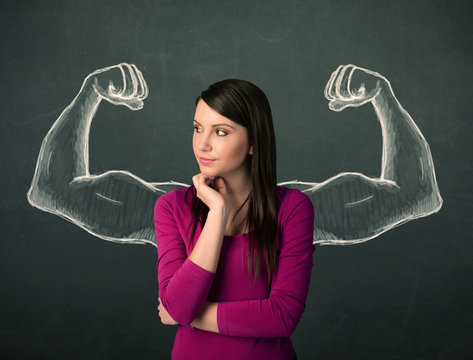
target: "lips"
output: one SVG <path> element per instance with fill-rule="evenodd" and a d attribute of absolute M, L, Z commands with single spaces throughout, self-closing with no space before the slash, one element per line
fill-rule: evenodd
<path fill-rule="evenodd" d="M 216 160 L 214 159 L 209 159 L 204 157 L 200 157 L 199 160 L 201 164 L 207 165 L 212 163 Z"/>

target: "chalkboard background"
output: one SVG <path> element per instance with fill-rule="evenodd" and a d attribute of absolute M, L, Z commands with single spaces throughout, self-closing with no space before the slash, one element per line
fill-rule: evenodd
<path fill-rule="evenodd" d="M 216 1 L 84 1 L 2 1 L 0 6 L 1 52 L 1 181 L 0 303 L 0 358 L 5 359 L 169 359 L 176 327 L 162 325 L 157 314 L 156 248 L 148 245 L 121 245 L 98 239 L 71 223 L 30 206 L 26 197 L 43 137 L 77 93 L 85 76 L 94 70 L 123 62 L 135 63 L 147 79 L 151 91 L 143 109 L 136 112 L 103 102 L 93 122 L 90 137 L 90 170 L 93 174 L 125 169 L 148 181 L 177 181 L 189 183 L 197 168 L 192 152 L 191 139 L 195 96 L 212 82 L 229 77 L 248 79 L 266 91 L 272 105 L 278 144 L 278 180 L 322 181 L 342 171 L 357 171 L 376 178 L 380 173 L 382 134 L 371 106 L 331 113 L 323 96 L 324 85 L 338 65 L 351 63 L 380 73 L 389 79 L 396 95 L 429 142 L 444 205 L 439 213 L 400 226 L 371 241 L 351 246 L 318 246 L 306 310 L 292 340 L 300 359 L 468 359 L 473 357 L 473 339 L 472 142 L 472 6 L 470 1 Z"/>

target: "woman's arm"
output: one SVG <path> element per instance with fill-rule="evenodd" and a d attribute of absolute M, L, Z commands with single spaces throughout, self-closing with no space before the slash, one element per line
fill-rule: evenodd
<path fill-rule="evenodd" d="M 225 226 L 228 219 L 228 208 L 219 201 L 220 197 L 215 195 L 219 192 L 212 189 L 205 183 L 208 179 L 202 173 L 193 178 L 198 196 L 203 198 L 209 206 L 209 211 L 206 222 L 189 257 L 187 257 L 185 245 L 179 232 L 176 220 L 177 214 L 173 212 L 177 208 L 175 199 L 169 199 L 172 195 L 162 197 L 157 201 L 155 211 L 155 223 L 158 257 L 157 265 L 158 269 L 159 295 L 160 301 L 173 320 L 181 324 L 190 324 L 201 310 L 206 300 L 214 278 L 220 255 Z M 225 188 L 217 187 L 222 194 Z M 222 178 L 220 184 L 224 186 Z"/>
<path fill-rule="evenodd" d="M 296 203 L 282 231 L 282 245 L 280 250 L 277 268 L 272 280 L 270 295 L 267 299 L 261 299 L 221 302 L 206 302 L 200 314 L 192 321 L 191 325 L 197 328 L 230 336 L 249 337 L 286 337 L 292 334 L 299 322 L 304 310 L 311 276 L 313 252 L 315 248 L 312 242 L 314 214 L 312 205 L 309 199 L 299 192 L 293 199 Z"/>

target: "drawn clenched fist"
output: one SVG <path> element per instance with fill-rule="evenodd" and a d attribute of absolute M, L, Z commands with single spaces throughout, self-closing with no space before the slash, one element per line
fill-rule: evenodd
<path fill-rule="evenodd" d="M 386 79 L 378 73 L 349 64 L 340 66 L 332 74 L 325 88 L 324 96 L 330 101 L 329 108 L 334 111 L 341 111 L 347 107 L 357 107 L 369 102 L 373 101 L 380 92 L 383 84 L 387 83 Z"/>
<path fill-rule="evenodd" d="M 143 106 L 143 101 L 148 95 L 148 87 L 141 72 L 137 68 L 134 64 L 122 63 L 121 64 L 112 66 L 94 71 L 87 77 L 86 81 L 91 81 L 93 89 L 102 98 L 115 105 L 124 105 L 133 110 L 140 110 Z"/>

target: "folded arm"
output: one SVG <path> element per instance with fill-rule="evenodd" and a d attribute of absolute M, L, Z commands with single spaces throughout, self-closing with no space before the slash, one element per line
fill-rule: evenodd
<path fill-rule="evenodd" d="M 306 198 L 292 212 L 288 222 L 282 232 L 282 240 L 277 268 L 273 278 L 269 297 L 265 299 L 259 299 L 219 302 L 206 302 L 200 314 L 190 325 L 207 331 L 218 332 L 224 335 L 243 337 L 287 337 L 291 335 L 297 326 L 304 311 L 308 292 L 313 262 L 313 253 L 315 248 L 312 242 L 314 214 L 310 200 Z"/>
<path fill-rule="evenodd" d="M 207 298 L 215 276 L 215 272 L 207 270 L 195 263 L 187 256 L 186 247 L 181 235 L 179 227 L 176 221 L 177 217 L 175 203 L 175 193 L 171 193 L 159 198 L 155 205 L 154 218 L 158 255 L 157 266 L 159 289 L 159 297 L 164 307 L 172 318 L 180 324 L 187 325 L 199 314 Z"/>

